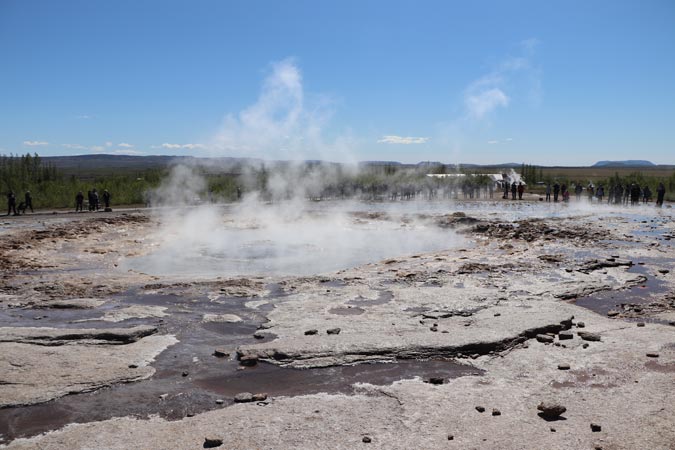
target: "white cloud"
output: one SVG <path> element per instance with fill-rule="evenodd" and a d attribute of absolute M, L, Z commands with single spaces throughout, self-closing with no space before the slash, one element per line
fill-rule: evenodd
<path fill-rule="evenodd" d="M 118 143 L 118 147 L 127 148 L 131 148 L 135 146 L 132 144 L 122 142 L 124 143 Z"/>
<path fill-rule="evenodd" d="M 505 141 L 509 142 L 513 141 L 513 138 L 509 138 L 511 137 L 507 138 L 506 137 Z"/>
<path fill-rule="evenodd" d="M 101 146 L 94 146 L 90 147 L 90 150 L 94 152 L 101 152 L 105 151 L 105 147 Z"/>
<path fill-rule="evenodd" d="M 491 141 L 487 141 L 487 143 L 492 145 L 493 144 L 497 144 L 500 142 L 497 140 L 489 140 Z"/>
<path fill-rule="evenodd" d="M 107 141 L 106 143 L 105 141 L 105 146 L 108 147 L 112 147 L 113 145 L 113 143 L 109 141 Z"/>
<path fill-rule="evenodd" d="M 61 144 L 61 146 L 70 149 L 87 149 L 87 147 L 82 145 L 76 144 L 69 144 L 65 143 L 67 144 Z"/>
<path fill-rule="evenodd" d="M 84 114 L 86 115 L 80 115 L 76 116 L 76 118 L 82 120 L 86 120 L 94 118 L 94 116 Z"/>
<path fill-rule="evenodd" d="M 109 154 L 134 156 L 145 155 L 145 152 L 140 151 L 126 148 L 127 149 L 117 149 L 108 153 L 111 153 Z"/>
<path fill-rule="evenodd" d="M 479 88 L 477 89 L 470 89 L 465 98 L 465 106 L 470 116 L 476 119 L 482 119 L 487 115 L 500 107 L 504 107 L 508 106 L 510 99 L 501 89 L 495 87 L 486 89 Z"/>
<path fill-rule="evenodd" d="M 45 141 L 34 141 L 26 140 L 28 141 L 23 141 L 23 145 L 25 146 L 29 146 L 33 147 L 34 146 L 44 146 L 49 145 L 49 143 Z"/>
<path fill-rule="evenodd" d="M 377 141 L 378 143 L 397 144 L 423 144 L 429 141 L 430 138 L 426 137 L 405 137 L 393 135 L 386 135 Z"/>
<path fill-rule="evenodd" d="M 162 146 L 153 146 L 153 148 L 176 149 L 187 149 L 191 150 L 200 149 L 205 149 L 206 147 L 205 145 L 201 144 L 193 144 L 195 143 L 182 144 L 164 143 L 160 145 Z"/>

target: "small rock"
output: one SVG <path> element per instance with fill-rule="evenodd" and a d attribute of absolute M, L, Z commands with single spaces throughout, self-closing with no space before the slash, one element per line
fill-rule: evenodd
<path fill-rule="evenodd" d="M 240 365 L 245 366 L 255 366 L 258 362 L 258 356 L 256 355 L 246 355 L 241 357 L 239 361 Z"/>
<path fill-rule="evenodd" d="M 558 369 L 561 370 L 568 370 L 570 369 L 570 365 L 566 363 L 560 363 L 562 364 L 558 364 Z"/>
<path fill-rule="evenodd" d="M 547 343 L 552 343 L 554 342 L 554 338 L 551 336 L 539 334 L 540 335 L 536 335 L 536 339 L 538 342 Z"/>
<path fill-rule="evenodd" d="M 165 400 L 168 396 L 168 395 L 166 392 L 165 394 L 162 394 L 158 397 L 162 400 Z"/>
<path fill-rule="evenodd" d="M 650 352 L 646 353 L 646 356 L 652 358 L 658 358 L 659 356 L 659 354 L 655 352 Z"/>
<path fill-rule="evenodd" d="M 266 334 L 257 332 L 253 334 L 253 337 L 260 340 L 265 339 L 265 335 Z"/>
<path fill-rule="evenodd" d="M 255 393 L 257 394 L 253 394 L 253 401 L 260 402 L 260 401 L 264 401 L 268 398 L 268 394 L 266 393 Z"/>
<path fill-rule="evenodd" d="M 213 355 L 217 357 L 227 357 L 229 356 L 229 352 L 226 351 L 221 349 L 215 349 Z"/>
<path fill-rule="evenodd" d="M 133 369 L 139 368 L 138 367 L 138 365 L 136 364 L 131 364 L 127 367 Z"/>
<path fill-rule="evenodd" d="M 600 432 L 602 429 L 600 425 L 593 423 L 590 424 L 590 425 L 592 432 Z"/>
<path fill-rule="evenodd" d="M 495 408 L 493 408 L 492 412 L 492 416 L 500 416 L 501 414 L 500 410 Z"/>
<path fill-rule="evenodd" d="M 430 326 L 430 331 L 435 332 L 439 331 L 438 330 L 436 327 L 432 326 L 431 328 Z"/>
<path fill-rule="evenodd" d="M 591 341 L 601 341 L 601 337 L 599 334 L 590 332 L 582 331 L 580 331 L 577 333 L 582 340 Z"/>
<path fill-rule="evenodd" d="M 192 412 L 188 412 L 186 415 L 186 417 L 194 417 L 195 414 Z"/>
<path fill-rule="evenodd" d="M 224 400 L 220 399 L 218 399 L 214 402 L 219 405 L 220 405 L 224 404 Z"/>
<path fill-rule="evenodd" d="M 203 448 L 213 448 L 221 446 L 223 444 L 223 440 L 220 438 L 209 436 L 210 437 L 206 437 L 203 446 Z"/>
<path fill-rule="evenodd" d="M 663 274 L 668 274 L 670 271 L 666 269 L 661 269 L 657 271 L 660 273 Z"/>
<path fill-rule="evenodd" d="M 615 310 L 611 310 L 607 312 L 607 316 L 610 317 L 614 317 L 619 315 L 620 313 L 620 312 Z"/>
<path fill-rule="evenodd" d="M 476 406 L 475 409 L 480 413 L 481 413 L 485 412 L 485 408 L 482 406 Z"/>
<path fill-rule="evenodd" d="M 566 407 L 563 406 L 557 403 L 549 402 L 541 402 L 537 407 L 543 417 L 547 419 L 555 419 L 562 415 L 566 411 Z"/>
<path fill-rule="evenodd" d="M 438 377 L 433 377 L 429 378 L 429 384 L 439 385 L 444 384 L 445 381 L 444 378 Z"/>
<path fill-rule="evenodd" d="M 328 329 L 327 332 L 328 335 L 336 335 L 340 334 L 341 330 L 341 328 L 331 328 L 333 329 Z"/>
<path fill-rule="evenodd" d="M 365 436 L 362 438 L 362 442 L 367 443 L 371 443 L 372 441 L 371 437 Z"/>
<path fill-rule="evenodd" d="M 577 322 L 576 326 L 579 328 L 583 328 L 585 327 L 585 323 L 583 322 Z"/>
<path fill-rule="evenodd" d="M 494 313 L 494 317 L 498 317 L 502 315 L 499 313 Z"/>
<path fill-rule="evenodd" d="M 561 331 L 558 335 L 559 340 L 566 340 L 573 339 L 573 333 L 570 331 Z"/>
<path fill-rule="evenodd" d="M 556 429 L 552 427 L 550 429 L 551 432 L 556 432 Z"/>
<path fill-rule="evenodd" d="M 637 327 L 645 327 L 646 324 L 643 322 L 638 322 L 637 325 Z"/>
<path fill-rule="evenodd" d="M 582 343 L 582 348 L 586 349 L 587 347 L 588 349 L 589 345 L 588 343 L 584 343 L 583 345 Z"/>
<path fill-rule="evenodd" d="M 183 371 L 182 374 L 183 377 L 187 377 L 189 374 L 189 372 L 187 371 Z"/>
<path fill-rule="evenodd" d="M 312 329 L 304 332 L 305 335 L 314 335 L 318 334 L 318 330 L 314 329 Z"/>
<path fill-rule="evenodd" d="M 237 403 L 245 403 L 254 401 L 254 397 L 253 394 L 246 392 L 245 392 L 237 394 L 234 398 L 234 402 Z"/>

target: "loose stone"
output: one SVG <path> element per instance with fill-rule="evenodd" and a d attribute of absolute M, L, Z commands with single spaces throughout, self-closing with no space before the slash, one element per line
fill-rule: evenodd
<path fill-rule="evenodd" d="M 482 406 L 476 406 L 475 409 L 480 413 L 481 413 L 485 412 L 485 408 Z"/>
<path fill-rule="evenodd" d="M 540 335 L 536 335 L 536 339 L 538 342 L 547 343 L 552 343 L 554 342 L 554 338 L 550 336 L 546 335 L 538 334 Z"/>
<path fill-rule="evenodd" d="M 371 443 L 372 441 L 371 437 L 365 436 L 362 438 L 362 442 L 367 443 Z"/>
<path fill-rule="evenodd" d="M 445 381 L 444 378 L 438 377 L 433 377 L 429 378 L 429 384 L 439 385 L 444 384 Z"/>
<path fill-rule="evenodd" d="M 257 402 L 260 401 L 264 401 L 268 398 L 268 394 L 266 393 L 257 393 L 252 395 L 252 400 Z"/>
<path fill-rule="evenodd" d="M 203 446 L 203 448 L 213 448 L 221 446 L 223 444 L 223 440 L 221 438 L 213 437 L 206 437 Z"/>
<path fill-rule="evenodd" d="M 570 331 L 562 331 L 558 334 L 559 340 L 566 340 L 573 339 L 573 333 Z"/>
<path fill-rule="evenodd" d="M 224 400 L 220 399 L 217 399 L 215 402 L 215 403 L 220 405 L 224 404 Z"/>
<path fill-rule="evenodd" d="M 577 333 L 581 339 L 588 341 L 601 341 L 601 337 L 599 334 L 590 332 L 582 331 L 580 331 Z"/>
<path fill-rule="evenodd" d="M 495 408 L 493 408 L 492 412 L 492 416 L 500 416 L 501 414 L 500 410 Z"/>
<path fill-rule="evenodd" d="M 549 402 L 541 402 L 537 407 L 538 410 L 541 411 L 541 416 L 547 419 L 556 419 L 566 411 L 566 407 L 563 406 L 557 403 Z"/>
<path fill-rule="evenodd" d="M 655 352 L 650 352 L 646 354 L 647 357 L 656 358 L 660 357 L 659 356 L 659 354 Z"/>
<path fill-rule="evenodd" d="M 449 440 L 454 440 L 454 435 L 448 435 L 447 438 Z"/>
<path fill-rule="evenodd" d="M 601 425 L 595 424 L 596 423 L 591 423 L 590 425 L 592 432 L 600 432 L 602 430 Z"/>
<path fill-rule="evenodd" d="M 583 328 L 585 327 L 585 323 L 583 322 L 579 322 L 575 325 L 579 328 Z"/>
<path fill-rule="evenodd" d="M 333 329 L 328 329 L 327 332 L 328 335 L 336 335 L 340 333 L 341 332 L 341 328 L 331 328 Z"/>
<path fill-rule="evenodd" d="M 182 374 L 183 377 L 187 377 L 189 374 L 189 372 L 187 371 L 183 371 Z"/>
<path fill-rule="evenodd" d="M 643 322 L 638 322 L 637 325 L 637 327 L 645 327 L 645 323 Z"/>
<path fill-rule="evenodd" d="M 243 403 L 252 402 L 254 399 L 253 394 L 246 392 L 245 392 L 237 394 L 234 398 L 234 402 L 237 403 Z"/>
<path fill-rule="evenodd" d="M 213 355 L 217 357 L 228 357 L 229 355 L 230 354 L 226 351 L 221 349 L 215 349 Z"/>
<path fill-rule="evenodd" d="M 607 314 L 608 317 L 614 317 L 619 315 L 620 313 L 619 311 L 613 310 L 609 310 Z"/>
<path fill-rule="evenodd" d="M 570 369 L 570 365 L 566 363 L 562 363 L 558 365 L 558 369 L 561 370 L 568 370 Z"/>
<path fill-rule="evenodd" d="M 136 364 L 130 364 L 128 367 L 132 369 L 134 369 L 138 368 L 138 365 Z"/>
<path fill-rule="evenodd" d="M 239 363 L 243 366 L 255 366 L 258 362 L 258 357 L 255 355 L 246 355 L 241 357 Z"/>
<path fill-rule="evenodd" d="M 318 334 L 318 330 L 314 329 L 312 329 L 304 332 L 305 335 L 314 335 Z"/>
<path fill-rule="evenodd" d="M 587 347 L 588 349 L 589 345 L 588 343 L 584 343 L 582 346 L 582 348 L 586 349 Z"/>

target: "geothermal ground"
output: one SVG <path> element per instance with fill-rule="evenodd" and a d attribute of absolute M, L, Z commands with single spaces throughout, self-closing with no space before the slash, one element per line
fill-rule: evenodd
<path fill-rule="evenodd" d="M 175 214 L 159 210 L 10 217 L 0 220 L 0 444 L 10 449 L 104 449 L 290 448 L 671 449 L 675 448 L 675 212 L 666 208 L 482 200 L 466 202 L 304 205 L 296 218 L 274 213 L 276 206 L 262 205 L 245 211 L 234 206 L 194 208 Z"/>

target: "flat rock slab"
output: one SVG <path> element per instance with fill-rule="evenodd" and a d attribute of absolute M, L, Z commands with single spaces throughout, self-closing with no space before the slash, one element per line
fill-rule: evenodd
<path fill-rule="evenodd" d="M 481 311 L 472 316 L 471 326 L 465 326 L 466 319 L 461 317 L 446 319 L 442 327 L 449 333 L 430 333 L 428 326 L 392 326 L 391 322 L 381 321 L 377 322 L 360 320 L 345 321 L 340 334 L 328 336 L 323 334 L 307 336 L 300 332 L 292 336 L 284 336 L 272 342 L 241 346 L 238 350 L 239 357 L 257 355 L 259 359 L 285 366 L 304 368 L 373 361 L 385 361 L 400 358 L 418 358 L 451 357 L 460 355 L 481 354 L 503 350 L 541 333 L 556 332 L 570 327 L 572 318 L 569 305 L 552 302 L 543 302 L 538 308 L 529 310 L 523 315 L 523 308 L 516 306 L 496 307 Z M 500 316 L 493 316 L 497 310 Z"/>
<path fill-rule="evenodd" d="M 91 339 L 82 333 L 83 340 L 78 341 L 66 338 L 65 334 L 61 336 L 52 331 L 47 337 L 51 338 L 49 345 L 42 345 L 46 336 L 40 336 L 36 333 L 29 337 L 24 336 L 14 342 L 0 342 L 0 407 L 34 404 L 44 402 L 72 393 L 85 392 L 116 383 L 135 381 L 150 377 L 155 371 L 149 364 L 163 350 L 177 342 L 175 337 L 168 335 L 156 335 L 139 339 L 138 330 L 130 335 L 123 333 L 129 343 L 121 346 L 119 341 L 105 341 L 105 335 Z M 57 340 L 68 345 L 56 345 Z M 63 333 L 76 330 L 59 330 Z M 39 345 L 26 342 L 37 341 Z"/>
<path fill-rule="evenodd" d="M 135 327 L 123 328 L 79 329 L 35 327 L 0 327 L 0 343 L 17 343 L 53 346 L 82 343 L 87 344 L 125 344 L 135 342 L 144 337 L 156 333 L 158 328 L 151 326 L 141 325 Z"/>

